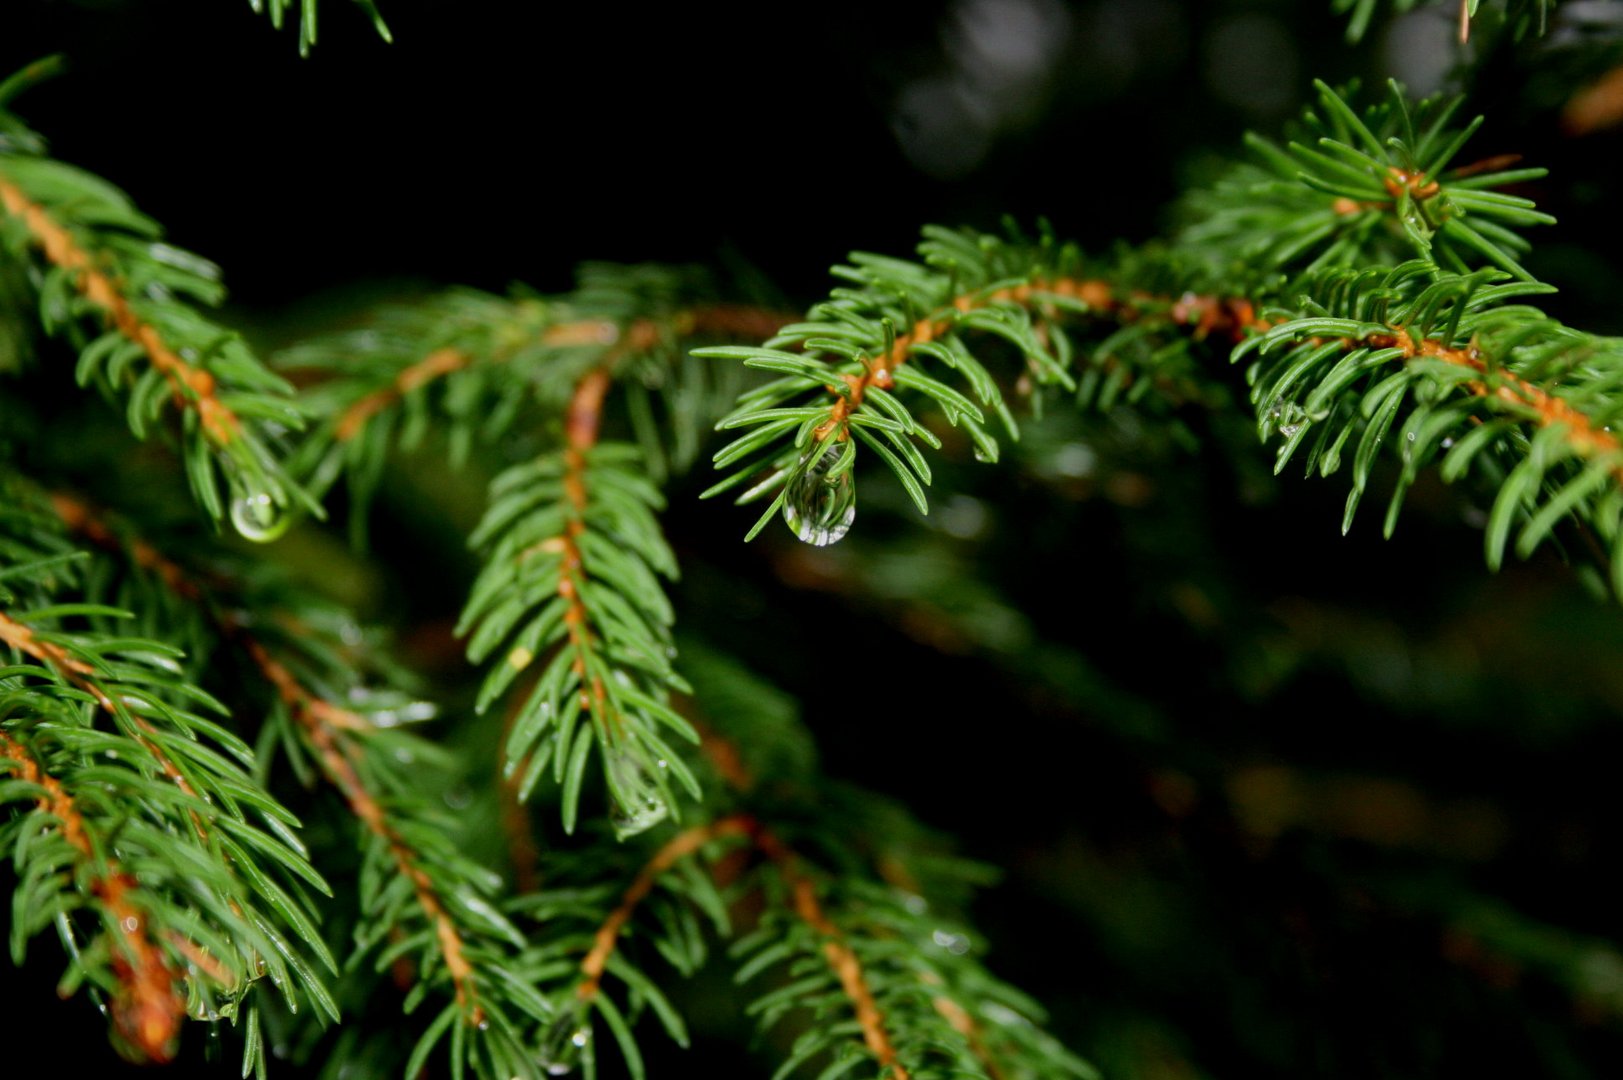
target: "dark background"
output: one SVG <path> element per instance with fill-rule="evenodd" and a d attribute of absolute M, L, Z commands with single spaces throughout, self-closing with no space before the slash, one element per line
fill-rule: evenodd
<path fill-rule="evenodd" d="M 945 469 L 936 514 L 921 524 L 877 478 L 853 538 L 823 553 L 800 548 L 779 530 L 745 550 L 741 515 L 675 488 L 669 528 L 684 562 L 681 619 L 802 698 L 829 772 L 891 793 L 1007 875 L 976 909 L 997 970 L 1049 1005 L 1056 1033 L 1115 1077 L 1613 1075 L 1622 1067 L 1623 955 L 1618 954 L 1616 793 L 1623 623 L 1549 554 L 1490 577 L 1481 565 L 1479 497 L 1422 484 L 1394 541 L 1380 540 L 1378 498 L 1345 540 L 1337 529 L 1346 482 L 1268 477 L 1268 455 L 1217 417 L 1190 420 L 1214 452 L 1195 455 L 1130 416 L 1052 419 L 1010 467 Z M 182 244 L 224 264 L 235 302 L 227 317 L 273 348 L 367 299 L 448 283 L 564 289 L 582 259 L 749 265 L 801 305 L 826 287 L 825 268 L 854 247 L 905 254 L 925 221 L 982 226 L 1040 216 L 1096 252 L 1165 233 L 1170 203 L 1252 128 L 1272 133 L 1307 100 L 1310 79 L 1400 76 L 1423 89 L 1441 85 L 1455 56 L 1449 13 L 1420 12 L 1350 48 L 1327 3 L 981 0 L 936 4 L 623 5 L 382 0 L 396 44 L 379 43 L 358 11 L 330 0 L 310 59 L 242 2 L 9 2 L 0 18 L 0 72 L 60 50 L 72 69 L 18 104 L 58 154 L 120 184 Z M 1530 268 L 1563 288 L 1550 309 L 1585 328 L 1618 333 L 1614 133 L 1563 136 L 1555 117 L 1576 79 L 1592 71 L 1563 23 L 1544 46 L 1486 55 L 1467 88 L 1491 121 L 1465 159 L 1514 150 L 1555 171 L 1534 193 L 1563 223 L 1540 233 Z M 469 499 L 428 472 L 396 481 L 373 529 L 385 569 L 361 602 L 407 638 L 457 608 L 471 565 L 454 541 L 412 529 L 426 499 L 455 514 Z M 59 1067 L 103 1067 L 85 1005 L 51 1000 L 59 960 L 42 940 L 15 976 L 7 1027 L 70 1031 Z M 656 1075 L 767 1075 L 770 1070 L 728 1041 L 737 1020 L 696 991 L 698 1048 L 655 1062 Z"/>

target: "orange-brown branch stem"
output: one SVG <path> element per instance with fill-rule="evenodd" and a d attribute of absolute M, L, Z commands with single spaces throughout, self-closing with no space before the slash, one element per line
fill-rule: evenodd
<path fill-rule="evenodd" d="M 756 845 L 776 866 L 790 892 L 794 911 L 804 922 L 823 937 L 822 952 L 852 1005 L 866 1044 L 883 1069 L 889 1069 L 890 1080 L 908 1080 L 909 1074 L 899 1060 L 884 1023 L 884 1017 L 869 987 L 860 961 L 821 906 L 812 881 L 800 870 L 798 857 L 772 833 L 758 827 L 755 834 Z"/>
<path fill-rule="evenodd" d="M 641 870 L 626 891 L 622 900 L 595 933 L 592 946 L 581 965 L 582 980 L 577 987 L 577 994 L 582 1001 L 589 1001 L 598 993 L 604 971 L 617 946 L 619 935 L 641 901 L 650 893 L 660 877 L 682 859 L 694 853 L 711 841 L 722 837 L 750 835 L 755 828 L 753 820 L 743 815 L 735 815 L 684 831 L 662 846 Z"/>
<path fill-rule="evenodd" d="M 412 883 L 418 903 L 434 929 L 460 1004 L 471 1022 L 477 1023 L 483 1016 L 473 991 L 473 971 L 459 933 L 426 873 L 418 865 L 413 851 L 392 827 L 377 799 L 369 792 L 340 736 L 341 732 L 366 732 L 372 728 L 366 719 L 314 695 L 250 633 L 238 618 L 214 602 L 205 586 L 147 542 L 118 535 L 84 503 L 66 494 L 53 494 L 51 503 L 68 528 L 107 550 L 127 551 L 132 561 L 157 575 L 177 596 L 202 605 L 223 636 L 239 645 L 294 715 L 311 740 L 325 775 L 343 796 L 353 812 L 367 828 L 385 842 L 401 873 Z M 34 638 L 28 628 L 13 622 L 0 613 L 0 639 L 36 656 L 30 649 L 49 645 Z M 69 655 L 64 660 L 79 664 Z"/>
<path fill-rule="evenodd" d="M 476 360 L 471 354 L 443 347 L 401 370 L 389 385 L 371 392 L 353 402 L 340 415 L 333 431 L 339 442 L 353 440 L 374 416 L 416 389 L 470 366 Z M 676 335 L 711 334 L 749 338 L 768 338 L 791 317 L 745 305 L 716 304 L 698 307 L 678 313 L 670 319 L 670 328 Z M 622 330 L 613 320 L 584 319 L 552 325 L 541 332 L 541 341 L 556 348 L 577 345 L 612 345 L 619 352 L 648 349 L 659 342 L 662 325 L 653 319 L 637 319 Z M 492 358 L 496 363 L 504 362 L 511 353 L 498 351 Z"/>
<path fill-rule="evenodd" d="M 484 1017 L 474 989 L 474 973 L 459 932 L 428 874 L 419 866 L 416 854 L 390 823 L 383 808 L 362 779 L 341 732 L 365 729 L 370 726 L 364 719 L 311 693 L 253 637 L 241 636 L 241 643 L 266 680 L 274 687 L 310 739 L 325 775 L 344 797 L 354 815 L 385 844 L 400 873 L 412 883 L 417 902 L 432 926 L 458 1001 L 468 1022 L 477 1025 Z"/>
<path fill-rule="evenodd" d="M 67 271 L 79 293 L 100 311 L 106 324 L 141 347 L 155 368 L 165 377 L 180 405 L 196 409 L 207 437 L 217 446 L 226 446 L 238 436 L 241 426 L 238 416 L 217 397 L 214 377 L 207 371 L 188 363 L 162 339 L 155 327 L 138 317 L 113 277 L 97 268 L 91 255 L 80 247 L 70 232 L 5 176 L 0 174 L 0 208 L 23 222 L 30 236 L 50 264 Z"/>
<path fill-rule="evenodd" d="M 598 366 L 580 379 L 565 413 L 564 489 L 573 511 L 564 532 L 541 545 L 543 549 L 556 550 L 561 556 L 561 569 L 557 591 L 567 604 L 564 620 L 570 644 L 575 653 L 574 670 L 581 681 L 578 704 L 583 711 L 591 711 L 594 705 L 601 707 L 607 696 L 599 678 L 588 677 L 587 657 L 595 646 L 582 593 L 585 581 L 584 562 L 578 539 L 586 530 L 584 515 L 589 501 L 586 483 L 587 455 L 598 440 L 603 402 L 612 380 L 608 368 Z"/>
<path fill-rule="evenodd" d="M 599 992 L 602 977 L 617 946 L 619 935 L 639 905 L 649 894 L 660 877 L 680 861 L 713 840 L 727 836 L 745 836 L 778 868 L 797 916 L 823 938 L 822 951 L 855 1012 L 865 1043 L 883 1068 L 889 1069 L 890 1080 L 909 1080 L 908 1070 L 900 1063 L 884 1023 L 884 1017 L 867 982 L 860 960 L 822 907 L 812 882 L 800 868 L 798 855 L 750 815 L 737 814 L 685 830 L 661 847 L 640 870 L 618 905 L 595 932 L 592 945 L 581 965 L 577 996 L 588 1002 Z"/>
<path fill-rule="evenodd" d="M 1471 380 L 1463 384 L 1468 392 L 1530 409 L 1540 427 L 1565 426 L 1567 442 L 1581 457 L 1596 458 L 1615 455 L 1623 446 L 1616 435 L 1595 424 L 1588 416 L 1565 399 L 1550 393 L 1504 369 L 1491 370 L 1475 345 L 1454 349 L 1432 339 L 1415 340 L 1405 329 L 1396 329 L 1390 334 L 1372 336 L 1364 342 L 1374 348 L 1401 348 L 1406 359 L 1424 358 L 1461 366 L 1493 377 L 1489 380 Z M 1623 461 L 1611 467 L 1613 476 L 1623 482 Z"/>
<path fill-rule="evenodd" d="M 39 638 L 32 628 L 0 612 L 0 641 L 33 658 L 75 687 L 91 695 L 102 709 L 116 718 L 120 710 L 113 699 L 94 677 L 95 669 L 62 646 Z M 169 780 L 188 796 L 196 797 L 195 790 L 167 753 L 156 743 L 152 726 L 132 708 L 126 704 L 124 711 L 138 730 L 133 736 L 153 757 Z M 196 810 L 189 812 L 194 827 L 200 836 L 207 838 L 207 830 Z"/>
<path fill-rule="evenodd" d="M 1047 295 L 1082 301 L 1095 315 L 1129 321 L 1139 317 L 1145 304 L 1164 305 L 1175 320 L 1191 325 L 1197 339 L 1213 333 L 1227 333 L 1238 339 L 1255 322 L 1255 309 L 1248 300 L 1187 295 L 1176 300 L 1140 294 L 1120 298 L 1111 283 L 1103 279 L 1039 278 L 1027 283 L 984 292 L 968 293 L 955 297 L 941 314 L 920 319 L 905 332 L 897 335 L 887 351 L 866 363 L 863 374 L 843 376 L 843 387 L 829 387 L 836 397 L 827 418 L 813 432 L 819 442 L 832 435 L 840 439 L 848 437 L 849 416 L 860 406 L 869 387 L 888 389 L 893 383 L 895 370 L 905 364 L 914 345 L 929 343 L 950 329 L 960 315 L 996 304 L 1011 302 L 1030 307 L 1040 306 Z"/>
<path fill-rule="evenodd" d="M 87 885 L 100 902 L 106 922 L 116 930 L 119 945 L 112 953 L 112 968 L 120 986 L 112 1000 L 112 1018 L 122 1036 L 146 1059 L 159 1063 L 170 1061 L 185 1007 L 178 974 L 152 938 L 141 908 L 130 898 L 139 890 L 134 878 L 107 853 L 99 861 L 75 802 L 55 777 L 47 773 L 27 748 L 0 730 L 0 756 L 9 760 L 9 768 L 23 780 L 44 789 L 36 805 L 55 819 L 64 838 L 87 867 L 100 867 Z"/>
<path fill-rule="evenodd" d="M 938 995 L 932 998 L 932 1006 L 947 1022 L 953 1029 L 961 1034 L 969 1044 L 971 1051 L 986 1069 L 989 1080 L 1004 1080 L 1005 1074 L 986 1045 L 981 1027 L 971 1014 L 956 1001 L 944 995 Z M 938 980 L 925 979 L 926 983 Z"/>
<path fill-rule="evenodd" d="M 1270 328 L 1250 300 L 1186 294 L 1175 300 L 1143 294 L 1120 297 L 1110 282 L 1102 279 L 1038 279 L 1026 284 L 955 297 L 950 306 L 959 314 L 998 303 L 1039 304 L 1046 293 L 1081 300 L 1094 314 L 1126 322 L 1139 318 L 1146 308 L 1158 307 L 1199 340 L 1216 333 L 1238 341 L 1251 332 Z M 1473 380 L 1463 384 L 1466 391 L 1531 409 L 1539 426 L 1565 425 L 1569 444 L 1582 456 L 1594 458 L 1610 455 L 1623 448 L 1623 443 L 1569 402 L 1504 369 L 1496 369 L 1490 380 Z M 815 438 L 845 437 L 850 415 L 862 404 L 864 393 L 869 386 L 889 387 L 895 370 L 905 362 L 913 345 L 933 340 L 953 325 L 956 316 L 944 314 L 920 320 L 906 333 L 898 335 L 886 353 L 868 363 L 862 375 L 843 376 L 845 389 L 829 388 L 837 396 L 826 420 L 816 429 Z M 1405 329 L 1395 327 L 1390 334 L 1373 337 L 1363 343 L 1375 347 L 1400 347 L 1406 360 L 1424 358 L 1460 365 L 1488 375 L 1491 371 L 1474 345 L 1455 349 L 1434 340 L 1413 338 Z M 1406 190 L 1421 199 L 1435 193 L 1436 183 L 1419 174 L 1393 173 L 1388 187 Z M 1623 482 L 1623 463 L 1614 467 L 1613 474 Z M 1495 160 L 1481 167 L 1499 167 L 1503 162 Z"/>

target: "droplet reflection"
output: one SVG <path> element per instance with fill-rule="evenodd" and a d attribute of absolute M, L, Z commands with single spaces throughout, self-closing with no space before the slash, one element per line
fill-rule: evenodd
<path fill-rule="evenodd" d="M 846 468 L 832 475 L 835 465 L 841 460 L 842 450 L 839 446 L 823 447 L 819 444 L 810 452 L 820 456 L 800 470 L 791 482 L 783 508 L 784 519 L 800 540 L 816 546 L 826 546 L 841 540 L 848 532 L 855 518 L 855 487 L 851 469 Z"/>

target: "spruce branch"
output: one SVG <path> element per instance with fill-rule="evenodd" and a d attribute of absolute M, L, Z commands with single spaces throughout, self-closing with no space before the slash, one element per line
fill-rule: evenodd
<path fill-rule="evenodd" d="M 363 536 L 365 509 L 388 461 L 397 449 L 415 449 L 432 431 L 444 437 L 453 467 L 463 467 L 474 447 L 560 415 L 567 404 L 567 389 L 595 367 L 609 367 L 626 393 L 629 416 L 656 476 L 686 466 L 719 401 L 737 390 L 706 384 L 704 368 L 675 363 L 683 340 L 767 336 L 785 320 L 771 311 L 713 300 L 707 285 L 663 268 L 599 266 L 583 268 L 576 291 L 552 299 L 518 291 L 510 299 L 462 288 L 418 302 L 383 307 L 359 330 L 305 343 L 281 354 L 277 365 L 307 385 L 302 395 L 305 408 L 318 418 L 295 454 L 293 469 L 321 493 L 343 477 L 356 504 L 351 527 Z M 656 419 L 651 394 L 666 397 L 666 417 Z"/>
<path fill-rule="evenodd" d="M 821 546 L 844 537 L 855 517 L 854 467 L 858 441 L 883 459 L 922 514 L 933 472 L 918 444 L 939 451 L 943 439 L 915 414 L 903 396 L 926 402 L 971 439 L 976 459 L 993 463 L 1001 452 L 986 415 L 995 413 L 1010 438 L 1018 438 L 1018 426 L 999 385 L 983 362 L 988 338 L 1013 348 L 1023 370 L 1015 386 L 1040 410 L 1042 388 L 1056 385 L 1099 408 L 1163 392 L 1171 402 L 1200 397 L 1215 381 L 1192 361 L 1190 342 L 1238 337 L 1255 317 L 1252 301 L 1180 290 L 1157 295 L 1107 277 L 1085 275 L 1081 252 L 1046 235 L 1037 243 L 927 226 L 918 263 L 858 252 L 834 274 L 861 286 L 842 289 L 761 347 L 716 346 L 695 350 L 694 356 L 732 360 L 781 376 L 742 395 L 718 430 L 752 429 L 715 453 L 713 464 L 729 473 L 704 493 L 710 497 L 748 483 L 738 503 L 777 494 L 746 537 L 753 539 L 779 509 L 801 540 Z M 1083 347 L 1076 334 L 1103 321 L 1122 328 L 1090 350 Z M 923 369 L 927 360 L 959 375 L 967 394 Z"/>
<path fill-rule="evenodd" d="M 1544 169 L 1516 168 L 1517 156 L 1499 156 L 1450 167 L 1483 122 L 1482 116 L 1459 129 L 1449 125 L 1462 102 L 1459 98 L 1431 98 L 1410 105 L 1398 83 L 1390 81 L 1387 100 L 1356 111 L 1344 95 L 1318 81 L 1318 107 L 1307 111 L 1295 136 L 1283 147 L 1252 133 L 1246 140 L 1258 163 L 1236 166 L 1227 180 L 1185 199 L 1184 213 L 1192 222 L 1177 235 L 1173 245 L 1185 258 L 1207 260 L 1214 278 L 1221 281 L 1243 266 L 1248 275 L 1309 274 L 1323 268 L 1389 265 L 1414 257 L 1433 259 L 1445 270 L 1464 273 L 1483 265 L 1494 265 L 1524 280 L 1532 280 L 1518 260 L 1530 247 L 1516 229 L 1555 221 L 1526 198 L 1494 190 L 1542 178 Z"/>
<path fill-rule="evenodd" d="M 790 981 L 765 993 L 750 1007 L 764 1027 L 772 1027 L 791 1012 L 801 1012 L 808 1024 L 776 1075 L 787 1076 L 811 1062 L 826 1063 L 823 1075 L 838 1075 L 869 1061 L 890 1078 L 965 1076 L 1000 1078 L 1096 1077 L 1098 1073 L 1034 1026 L 1041 1013 L 1034 1003 L 987 973 L 974 956 L 970 938 L 915 893 L 853 874 L 813 876 L 800 856 L 769 830 L 757 829 L 754 842 L 767 858 L 763 890 L 768 905 L 757 930 L 735 942 L 733 954 L 742 961 L 737 978 L 744 982 L 773 967 L 781 968 Z"/>
<path fill-rule="evenodd" d="M 224 727 L 193 709 L 224 715 L 223 706 L 184 675 L 182 653 L 170 646 L 124 633 L 129 613 L 101 604 L 90 590 L 102 577 L 89 554 L 74 551 L 47 501 L 14 477 L 3 478 L 8 510 L 0 518 L 0 605 L 0 640 L 15 659 L 4 675 L 6 704 L 0 723 L 13 743 L 31 742 L 38 767 L 55 776 L 81 808 L 79 820 L 106 819 L 89 833 L 99 854 L 123 862 L 148 885 L 146 917 L 164 928 L 185 1010 L 197 1018 L 246 1020 L 253 1031 L 260 1002 L 246 996 L 250 985 L 267 973 L 291 1010 L 304 998 L 314 1005 L 318 1018 L 335 1019 L 338 1011 L 306 956 L 337 970 L 319 937 L 306 890 L 329 891 L 291 831 L 298 821 L 251 777 L 252 751 Z M 41 919 L 58 918 L 58 930 L 83 966 L 68 913 L 96 890 L 56 877 L 40 900 Z M 14 925 L 14 955 L 41 923 L 20 919 Z M 136 1050 L 151 1057 L 159 1044 L 148 1038 Z M 94 964 L 84 972 L 99 980 Z M 250 1037 L 248 1055 L 259 1053 Z M 38 753 L 48 743 L 50 760 Z"/>
<path fill-rule="evenodd" d="M 420 865 L 420 854 L 404 840 L 357 769 L 357 752 L 344 733 L 365 733 L 372 726 L 359 715 L 314 695 L 300 683 L 254 639 L 246 638 L 243 644 L 254 663 L 275 690 L 309 740 L 325 777 L 342 795 L 353 814 L 385 848 L 399 875 L 410 883 L 416 903 L 429 924 L 457 1002 L 471 1025 L 483 1023 L 484 1017 L 462 935 L 442 901 L 435 883 Z"/>
<path fill-rule="evenodd" d="M 320 941 L 299 884 L 327 889 L 289 833 L 294 820 L 255 785 L 240 765 L 188 736 L 172 734 L 133 720 L 128 702 L 140 702 L 145 713 L 174 721 L 185 713 L 162 705 L 152 688 L 162 670 L 142 676 L 115 652 L 163 657 L 156 643 L 54 633 L 46 637 L 6 615 L 0 629 L 9 648 L 36 663 L 6 668 L 5 737 L 13 748 L 23 739 L 53 748 L 50 762 L 34 751 L 34 767 L 55 777 L 50 803 L 70 846 L 95 860 L 126 864 L 144 883 L 140 925 L 158 926 L 171 988 L 184 1011 L 205 1020 L 257 1010 L 256 1001 L 243 1002 L 249 984 L 268 973 L 293 1009 L 302 995 L 325 1017 L 336 1018 L 336 1007 L 284 929 L 330 968 L 335 966 Z M 78 949 L 68 914 L 89 899 L 128 933 L 137 929 L 117 908 L 131 880 L 115 869 L 99 869 L 89 877 L 44 876 L 53 856 L 25 844 L 26 822 L 6 834 L 25 867 L 23 898 L 37 888 L 38 915 L 14 921 L 13 953 L 19 959 L 24 938 L 55 919 L 78 969 L 68 986 L 88 974 L 98 984 L 107 982 L 96 965 L 109 962 L 115 982 L 134 972 L 142 987 L 132 991 L 141 1018 L 127 1034 L 136 1053 L 161 1060 L 171 1053 L 176 1028 L 159 1020 L 167 1013 L 153 990 L 159 979 L 152 953 L 141 951 L 121 959 L 102 948 Z M 121 722 L 113 731 L 98 729 L 89 718 L 112 703 Z M 249 752 L 221 734 L 215 739 L 240 762 Z M 249 809 L 263 818 L 274 836 L 249 823 Z M 199 718 L 190 718 L 191 729 L 216 730 Z M 94 682 L 77 669 L 81 665 L 95 672 Z M 81 807 L 69 817 L 63 816 L 70 803 Z"/>
<path fill-rule="evenodd" d="M 600 747 L 617 829 L 626 836 L 650 827 L 675 809 L 668 782 L 671 775 L 697 797 L 696 779 L 659 732 L 666 727 L 691 743 L 699 740 L 689 724 L 665 704 L 667 689 L 686 687 L 670 666 L 672 612 L 655 575 L 675 576 L 676 566 L 652 513 L 663 502 L 655 489 L 635 472 L 641 453 L 626 444 L 597 444 L 603 401 L 610 385 L 609 369 L 597 367 L 581 378 L 565 413 L 566 449 L 505 472 L 492 483 L 492 503 L 471 542 L 486 549 L 486 566 L 476 581 L 457 630 L 469 636 L 469 658 L 477 663 L 492 655 L 503 658 L 482 684 L 478 708 L 492 704 L 521 672 L 550 651 L 533 690 L 515 719 L 506 746 L 506 774 L 512 777 L 523 764 L 517 794 L 526 799 L 549 764 L 562 789 L 565 828 L 573 830 L 590 749 Z"/>
<path fill-rule="evenodd" d="M 457 1016 L 474 1037 L 454 1036 L 459 1069 L 469 1056 L 511 1062 L 522 1058 L 523 1028 L 545 1013 L 545 1002 L 523 987 L 511 971 L 523 939 L 493 903 L 494 877 L 457 853 L 440 828 L 400 795 L 414 786 L 398 764 L 407 759 L 419 770 L 437 760 L 426 744 L 384 729 L 357 709 L 336 703 L 329 687 L 331 678 L 356 678 L 351 665 L 315 629 L 320 608 L 312 599 L 200 577 L 162 554 L 159 549 L 71 496 L 56 494 L 50 504 L 73 532 L 127 559 L 132 571 L 150 575 L 184 604 L 201 612 L 225 645 L 240 653 L 273 696 L 271 724 L 299 743 L 363 828 L 365 858 L 372 872 L 361 874 L 363 919 L 352 964 L 374 950 L 379 971 L 407 960 L 409 1007 L 443 983 L 452 1002 L 429 1028 L 443 1036 L 450 1017 Z M 308 612 L 305 618 L 284 632 L 271 614 L 273 597 Z M 378 715 L 396 707 L 390 699 L 375 695 Z M 251 622 L 243 610 L 261 615 Z"/>
<path fill-rule="evenodd" d="M 876 803 L 870 795 L 834 788 L 808 767 L 803 728 L 792 702 L 730 660 L 696 645 L 686 647 L 705 710 L 703 750 L 745 810 L 716 824 L 743 833 L 764 860 L 741 884 L 766 904 L 756 926 L 735 940 L 732 953 L 742 960 L 736 980 L 748 983 L 768 968 L 783 966 L 790 981 L 759 998 L 751 1010 L 767 1028 L 798 1006 L 813 1009 L 809 1030 L 800 1037 L 775 1075 L 785 1077 L 825 1054 L 832 1059 L 823 1075 L 837 1075 L 869 1060 L 893 1077 L 967 1075 L 993 1080 L 1095 1077 L 1097 1073 L 1035 1025 L 1043 1013 L 1036 1003 L 990 975 L 944 909 L 934 909 L 924 894 L 961 903 L 963 884 L 980 876 L 981 869 L 928 852 L 933 843 L 902 809 Z M 825 853 L 819 868 L 766 822 L 771 817 L 804 832 Z M 800 800 L 857 826 L 834 833 L 807 822 Z M 750 763 L 775 778 L 774 793 L 756 789 Z M 931 964 L 897 940 L 927 941 Z M 815 996 L 831 977 L 837 995 Z M 943 1055 L 953 1059 L 943 1075 Z"/>
<path fill-rule="evenodd" d="M 109 960 L 114 983 L 111 1016 L 119 1032 L 138 1056 L 160 1063 L 171 1059 L 186 1005 L 176 963 L 152 939 L 145 913 L 158 905 L 143 898 L 135 879 L 92 841 L 82 814 L 60 780 L 46 772 L 25 746 L 0 729 L 0 766 L 13 773 L 21 783 L 0 785 L 0 800 L 9 802 L 37 792 L 36 810 L 47 820 L 42 825 L 68 849 L 61 853 L 84 868 L 73 875 L 102 908 L 105 931 L 116 935 Z M 12 956 L 19 963 L 21 942 L 40 920 L 37 913 L 28 921 L 13 917 Z M 25 821 L 8 828 L 12 841 L 31 826 Z M 35 888 L 50 876 L 34 871 L 26 884 Z M 58 900 L 47 907 L 65 915 L 68 905 Z M 60 856 L 44 863 L 51 870 L 61 867 Z"/>
<path fill-rule="evenodd" d="M 299 507 L 319 514 L 320 509 L 286 473 L 276 453 L 282 432 L 304 425 L 288 384 L 263 367 L 239 336 L 206 319 L 196 305 L 217 306 L 223 298 L 216 266 L 162 242 L 159 226 L 133 208 L 124 194 L 97 178 L 44 156 L 43 143 L 5 110 L 5 96 L 0 100 L 0 250 L 25 263 L 36 256 L 44 272 L 38 279 L 42 322 L 48 330 L 70 336 L 79 346 L 78 383 L 99 382 L 110 395 L 122 395 L 129 427 L 143 439 L 171 402 L 181 414 L 184 469 L 195 497 L 213 519 L 229 515 L 236 529 L 251 540 L 278 536 Z M 228 494 L 223 501 L 219 489 L 222 477 Z"/>
<path fill-rule="evenodd" d="M 1439 277 L 1427 262 L 1409 262 L 1390 271 L 1336 272 L 1317 280 L 1291 315 L 1272 311 L 1274 326 L 1235 349 L 1234 360 L 1258 355 L 1249 373 L 1263 438 L 1276 431 L 1285 436 L 1276 461 L 1279 469 L 1313 436 L 1306 454 L 1306 469 L 1328 475 L 1340 467 L 1342 448 L 1358 435 L 1344 526 L 1348 527 L 1367 485 L 1376 452 L 1389 432 L 1398 431 L 1403 468 L 1389 505 L 1384 529 L 1391 535 L 1406 491 L 1421 468 L 1439 457 L 1443 477 L 1451 481 L 1477 465 L 1498 485 L 1485 534 L 1488 563 L 1497 569 L 1517 523 L 1516 552 L 1526 558 L 1566 518 L 1593 529 L 1606 547 L 1615 591 L 1623 596 L 1623 519 L 1623 445 L 1610 430 L 1619 410 L 1615 395 L 1623 380 L 1623 354 L 1616 341 L 1580 334 L 1511 299 L 1553 291 L 1547 286 L 1503 282 L 1494 271 Z"/>
<path fill-rule="evenodd" d="M 801 870 L 798 857 L 771 833 L 760 832 L 755 842 L 775 866 L 789 895 L 794 912 L 805 925 L 821 939 L 821 952 L 854 1011 L 863 1041 L 880 1067 L 882 1076 L 887 1075 L 895 1080 L 908 1080 L 909 1072 L 898 1060 L 896 1050 L 857 953 L 845 941 L 841 932 L 824 911 L 812 882 Z"/>
<path fill-rule="evenodd" d="M 688 857 L 713 840 L 730 836 L 748 836 L 753 830 L 753 821 L 744 815 L 734 815 L 702 825 L 688 828 L 662 846 L 638 873 L 619 903 L 594 934 L 592 947 L 580 964 L 581 980 L 575 992 L 582 999 L 589 1002 L 599 991 L 604 973 L 617 946 L 619 937 L 636 908 L 652 891 L 657 881 L 682 859 Z"/>

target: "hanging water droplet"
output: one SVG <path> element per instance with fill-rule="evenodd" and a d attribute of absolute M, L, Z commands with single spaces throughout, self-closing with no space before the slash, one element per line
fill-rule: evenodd
<path fill-rule="evenodd" d="M 816 546 L 826 546 L 837 542 L 847 534 L 855 518 L 855 488 L 852 473 L 849 467 L 830 478 L 829 473 L 841 458 L 842 450 L 837 445 L 824 448 L 819 445 L 809 453 L 820 455 L 799 472 L 791 482 L 783 508 L 784 519 L 800 540 Z"/>
<path fill-rule="evenodd" d="M 661 786 L 642 761 L 622 748 L 613 748 L 607 751 L 605 766 L 611 797 L 610 821 L 618 838 L 624 839 L 644 831 L 666 818 L 671 811 Z"/>
<path fill-rule="evenodd" d="M 240 489 L 233 490 L 230 511 L 232 524 L 245 539 L 257 542 L 268 542 L 275 539 L 285 532 L 292 520 L 267 492 Z"/>
<path fill-rule="evenodd" d="M 543 1033 L 537 1056 L 537 1063 L 551 1076 L 564 1076 L 575 1070 L 591 1038 L 591 1029 L 580 1009 L 570 1007 L 554 1018 Z"/>

